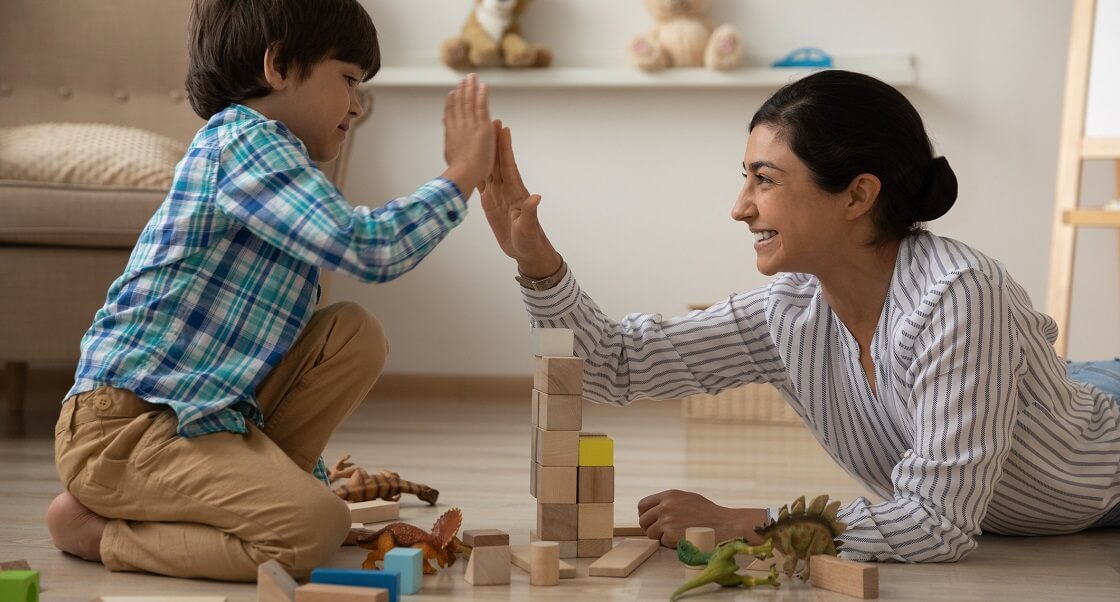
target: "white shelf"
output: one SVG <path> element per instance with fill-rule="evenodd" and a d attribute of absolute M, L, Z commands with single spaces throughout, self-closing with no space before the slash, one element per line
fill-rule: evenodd
<path fill-rule="evenodd" d="M 761 88 L 777 88 L 809 73 L 814 69 L 755 67 L 748 66 L 734 71 L 721 72 L 698 68 L 677 68 L 651 74 L 625 65 L 606 67 L 558 67 L 518 70 L 492 69 L 479 71 L 480 79 L 494 88 Z M 912 54 L 894 54 L 860 55 L 833 57 L 836 68 L 860 72 L 876 77 L 894 86 L 909 86 L 917 82 Z M 443 66 L 389 67 L 385 67 L 366 85 L 375 88 L 451 88 L 465 75 Z"/>

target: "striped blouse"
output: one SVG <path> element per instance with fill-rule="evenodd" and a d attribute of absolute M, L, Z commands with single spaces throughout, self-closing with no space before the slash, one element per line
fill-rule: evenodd
<path fill-rule="evenodd" d="M 523 290 L 525 304 L 535 326 L 572 328 L 576 334 L 576 354 L 585 359 L 585 398 L 622 405 L 638 399 L 674 398 L 697 393 L 712 394 L 747 383 L 770 383 L 780 391 L 828 453 L 883 502 L 858 498 L 843 507 L 838 516 L 850 526 L 841 537 L 845 559 L 917 562 L 957 561 L 975 548 L 981 531 L 1010 535 L 1047 535 L 1077 532 L 1092 524 L 1120 501 L 1120 406 L 1102 391 L 1067 379 L 1064 363 L 1051 348 L 1058 329 L 1051 318 L 1033 309 L 1024 289 L 1009 276 L 1002 264 L 955 240 L 922 233 L 903 240 L 888 293 L 871 346 L 878 391 L 872 391 L 859 361 L 859 344 L 827 305 L 816 277 L 797 273 L 781 274 L 763 288 L 735 295 L 708 309 L 668 320 L 657 314 L 630 314 L 620 322 L 610 321 L 580 288 L 570 272 L 556 288 L 541 292 Z"/>

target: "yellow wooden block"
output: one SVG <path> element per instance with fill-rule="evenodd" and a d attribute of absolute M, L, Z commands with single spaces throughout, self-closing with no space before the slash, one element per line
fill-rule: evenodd
<path fill-rule="evenodd" d="M 613 440 L 605 435 L 592 434 L 590 435 L 581 433 L 579 440 L 579 453 L 578 462 L 579 466 L 614 466 L 613 451 Z"/>

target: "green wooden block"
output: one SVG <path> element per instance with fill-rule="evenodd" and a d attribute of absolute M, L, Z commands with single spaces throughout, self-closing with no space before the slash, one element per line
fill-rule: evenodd
<path fill-rule="evenodd" d="M 7 602 L 39 602 L 39 591 L 40 575 L 38 571 L 18 570 L 0 571 L 0 601 Z"/>

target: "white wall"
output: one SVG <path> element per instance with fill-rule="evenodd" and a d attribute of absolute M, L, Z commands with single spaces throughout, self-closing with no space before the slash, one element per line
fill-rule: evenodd
<path fill-rule="evenodd" d="M 709 302 L 763 284 L 745 226 L 729 220 L 730 207 L 741 183 L 739 172 L 747 122 L 770 90 L 499 90 L 493 93 L 492 110 L 513 128 L 516 147 L 529 188 L 543 195 L 542 221 L 584 287 L 608 314 L 617 317 L 635 311 L 680 314 L 690 302 Z M 960 179 L 961 198 L 949 215 L 931 225 L 935 233 L 958 238 L 1005 262 L 1039 307 L 1044 305 L 1062 92 L 1070 22 L 1070 3 L 1050 0 L 944 0 L 937 2 L 790 0 L 782 2 L 716 0 L 710 13 L 715 20 L 734 23 L 743 30 L 748 54 L 777 55 L 801 45 L 817 45 L 835 54 L 874 51 L 907 51 L 917 57 L 918 85 L 903 90 L 923 115 L 938 149 L 949 158 Z M 391 339 L 390 372 L 507 375 L 529 372 L 527 328 L 512 264 L 494 244 L 475 196 L 470 216 L 419 268 L 395 282 L 375 287 L 337 278 L 333 298 L 358 300 L 385 323 Z M 441 90 L 378 89 L 375 114 L 358 132 L 346 194 L 353 203 L 376 204 L 407 193 L 442 170 Z M 522 21 L 530 38 L 550 45 L 562 65 L 625 64 L 623 49 L 631 36 L 651 25 L 640 0 L 538 0 Z M 1080 243 L 1070 356 L 1075 360 L 1120 355 L 1120 287 L 1115 230 L 1085 230 Z M 457 31 L 471 3 L 466 0 L 363 0 L 380 30 L 386 65 L 433 64 L 441 40 Z M 1110 164 L 1087 170 L 1087 198 L 1103 199 L 1112 192 Z"/>

